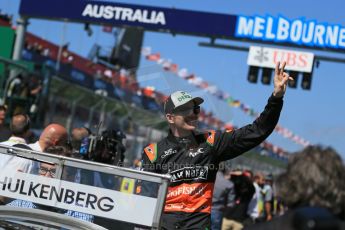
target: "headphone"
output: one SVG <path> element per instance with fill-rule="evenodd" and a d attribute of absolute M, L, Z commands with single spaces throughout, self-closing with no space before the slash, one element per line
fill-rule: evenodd
<path fill-rule="evenodd" d="M 31 125 L 31 120 L 28 114 L 24 114 L 26 122 L 25 129 L 27 131 L 30 129 Z"/>

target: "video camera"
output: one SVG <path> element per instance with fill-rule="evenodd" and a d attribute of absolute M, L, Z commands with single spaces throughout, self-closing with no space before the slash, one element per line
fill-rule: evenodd
<path fill-rule="evenodd" d="M 121 165 L 123 161 L 124 157 L 125 147 L 122 142 L 124 138 L 126 138 L 125 134 L 119 130 L 106 130 L 97 135 L 91 134 L 83 139 L 82 139 L 79 151 L 79 154 L 82 155 L 84 159 L 102 163 L 110 164 L 115 165 Z"/>

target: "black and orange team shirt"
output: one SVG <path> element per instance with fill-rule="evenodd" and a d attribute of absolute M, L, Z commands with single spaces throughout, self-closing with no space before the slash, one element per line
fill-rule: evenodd
<path fill-rule="evenodd" d="M 210 131 L 198 134 L 194 133 L 190 137 L 182 138 L 178 138 L 169 133 L 167 137 L 157 143 L 153 143 L 144 148 L 142 159 L 142 166 L 143 170 L 161 174 L 167 174 L 171 175 L 171 179 L 166 198 L 164 210 L 162 217 L 162 229 L 210 229 L 210 218 L 213 189 L 219 165 L 220 162 L 234 158 L 258 145 L 268 137 L 274 129 L 278 121 L 283 104 L 282 98 L 277 98 L 272 95 L 269 99 L 265 109 L 253 123 L 236 130 L 223 132 L 219 131 Z M 143 185 L 141 190 L 149 190 L 153 188 L 147 188 Z"/>

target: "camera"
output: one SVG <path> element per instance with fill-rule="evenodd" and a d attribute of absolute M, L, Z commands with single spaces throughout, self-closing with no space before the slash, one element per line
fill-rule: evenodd
<path fill-rule="evenodd" d="M 124 133 L 120 130 L 105 130 L 100 134 L 96 135 L 91 133 L 89 136 L 82 139 L 79 150 L 79 154 L 83 156 L 84 159 L 93 161 L 103 163 L 114 165 L 122 165 L 124 157 L 125 147 L 122 142 L 126 137 Z"/>

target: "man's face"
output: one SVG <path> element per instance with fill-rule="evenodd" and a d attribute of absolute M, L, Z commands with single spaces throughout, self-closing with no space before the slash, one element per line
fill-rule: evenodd
<path fill-rule="evenodd" d="M 170 123 L 174 124 L 176 128 L 184 130 L 192 131 L 196 129 L 198 120 L 198 116 L 200 112 L 200 106 L 196 106 L 192 101 L 192 103 L 188 103 L 180 108 L 179 108 L 171 114 L 170 113 L 171 121 Z"/>
<path fill-rule="evenodd" d="M 56 173 L 56 166 L 54 164 L 50 164 L 42 162 L 40 165 L 39 171 L 39 175 L 47 177 L 54 178 Z"/>
<path fill-rule="evenodd" d="M 264 186 L 265 182 L 265 178 L 262 176 L 260 176 L 258 180 L 258 185 L 260 186 Z"/>

